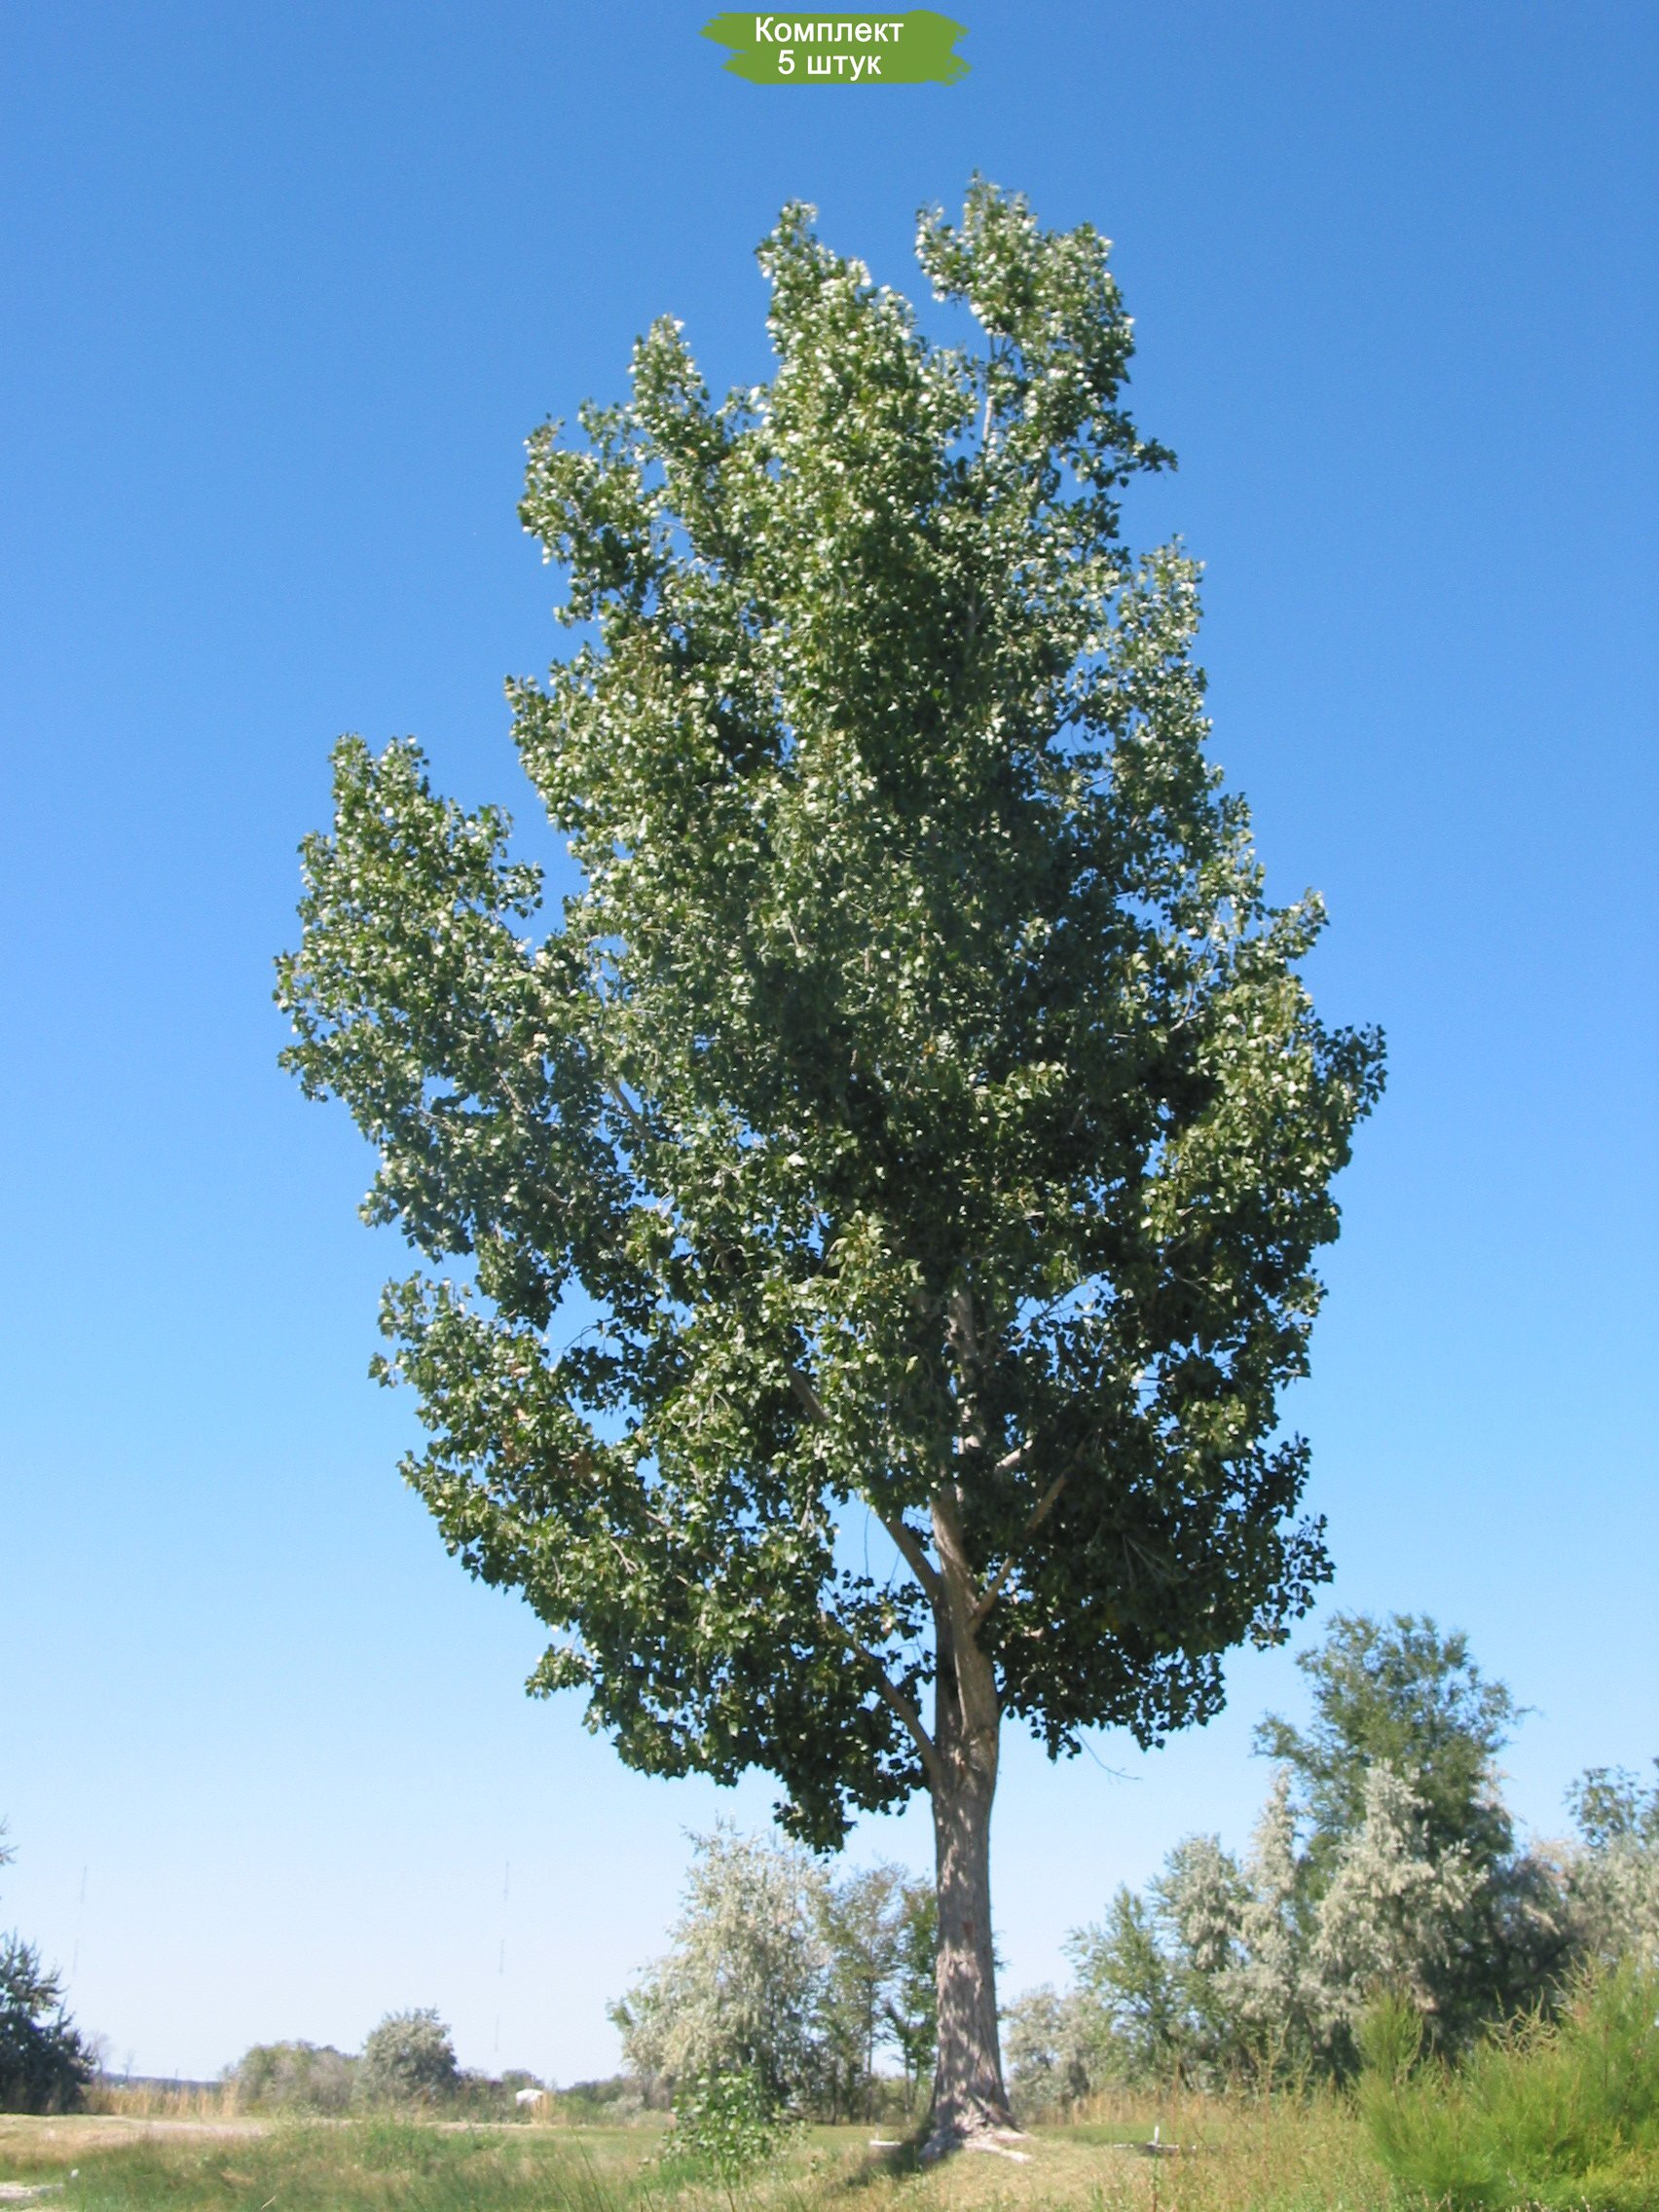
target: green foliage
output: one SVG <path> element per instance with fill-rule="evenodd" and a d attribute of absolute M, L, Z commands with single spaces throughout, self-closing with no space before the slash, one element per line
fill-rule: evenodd
<path fill-rule="evenodd" d="M 562 2120 L 575 2125 L 630 2125 L 651 2107 L 648 2095 L 653 2086 L 628 2072 L 611 2076 L 581 2081 L 548 2091 L 548 2102 Z"/>
<path fill-rule="evenodd" d="M 1136 2068 L 1126 2052 L 1117 2046 L 1106 2014 L 1092 1997 L 1078 1989 L 1061 1995 L 1047 1983 L 1021 1996 L 1006 2009 L 1004 2045 L 1023 2121 L 1041 2121 L 1064 2117 L 1107 2084 L 1134 2079 Z"/>
<path fill-rule="evenodd" d="M 1646 1801 L 1616 1778 L 1590 1778 L 1588 1800 L 1606 1831 L 1598 1848 L 1562 1862 L 1517 1849 L 1493 1762 L 1517 1711 L 1506 1687 L 1483 1679 L 1462 1640 L 1422 1619 L 1337 1615 L 1321 1643 L 1299 1661 L 1314 1685 L 1314 1721 L 1305 1733 L 1270 1716 L 1257 1742 L 1283 1761 L 1242 1864 L 1210 1837 L 1187 1838 L 1142 1896 L 1121 1889 L 1102 1923 L 1076 1932 L 1069 1944 L 1078 1981 L 1072 1998 L 1044 1995 L 1018 2032 L 1020 2093 L 1072 2102 L 1110 2081 L 1199 2083 L 1346 2075 L 1359 2063 L 1358 2025 L 1379 1994 L 1407 2007 L 1427 2043 L 1442 2053 L 1465 2048 L 1490 2023 L 1549 2003 L 1575 1957 L 1618 1954 L 1659 1922 L 1659 1864 L 1632 1841 Z"/>
<path fill-rule="evenodd" d="M 938 2040 L 938 2004 L 937 1956 L 939 1920 L 937 1893 L 925 1882 L 906 1882 L 903 1887 L 895 1971 L 883 1997 L 882 2011 L 887 2030 L 901 2059 L 906 2111 L 913 2109 L 933 2073 Z"/>
<path fill-rule="evenodd" d="M 96 2068 L 92 2050 L 66 2011 L 60 1975 L 43 1966 L 38 1950 L 15 1932 L 0 1936 L 0 2110 L 29 2113 L 62 2112 L 75 2108 Z M 5 1825 L 0 1823 L 0 1866 L 10 1862 L 15 1853 L 4 1841 Z"/>
<path fill-rule="evenodd" d="M 1183 2001 L 1190 1978 L 1184 1963 L 1161 1938 L 1157 1893 L 1144 1899 L 1120 1886 L 1102 1923 L 1074 1933 L 1067 1945 L 1079 1977 L 1079 1994 L 1095 2011 L 1104 2034 L 1096 2039 L 1100 2049 L 1128 2080 L 1168 2079 L 1181 2052 L 1192 2041 Z M 1072 2095 L 1084 2093 L 1074 2059 Z"/>
<path fill-rule="evenodd" d="M 1520 1714 L 1506 1685 L 1483 1677 L 1460 1632 L 1442 1633 L 1428 1617 L 1398 1614 L 1386 1621 L 1340 1612 L 1332 1618 L 1320 1642 L 1297 1658 L 1312 1688 L 1314 1715 L 1306 1732 L 1270 1714 L 1257 1727 L 1257 1750 L 1292 1771 L 1307 1830 L 1310 1867 L 1323 1867 L 1363 1821 L 1367 1777 L 1376 1764 L 1385 1764 L 1408 1783 L 1423 1813 L 1431 1846 L 1437 1853 L 1464 1846 L 1484 1864 L 1497 1861 L 1512 1848 L 1512 1825 L 1493 1786 L 1494 1762 Z"/>
<path fill-rule="evenodd" d="M 532 2073 L 510 2069 L 498 2077 L 457 2068 L 447 2030 L 432 2011 L 389 2015 L 373 2032 L 361 2057 L 299 2040 L 253 2046 L 224 2074 L 240 2112 L 341 2116 L 356 2103 L 373 2107 L 440 2105 L 455 2118 L 498 2120 L 527 2117 L 515 2100 L 518 2090 L 536 2090 L 551 2096 Z M 585 2117 L 604 2100 L 631 2099 L 630 2110 L 639 2108 L 637 2083 L 580 2083 L 574 2104 Z"/>
<path fill-rule="evenodd" d="M 1122 408 L 1131 330 L 1093 228 L 1043 232 L 1023 200 L 976 181 L 959 227 L 925 215 L 916 251 L 934 294 L 977 318 L 976 347 L 931 344 L 905 301 L 826 247 L 795 204 L 761 247 L 777 365 L 771 381 L 712 401 L 677 324 L 659 320 L 634 350 L 631 397 L 534 437 L 522 518 L 568 575 L 576 645 L 543 683 L 512 686 L 520 758 L 583 880 L 547 929 L 536 870 L 508 858 L 506 818 L 440 799 L 413 744 L 337 749 L 334 832 L 306 841 L 302 946 L 279 967 L 303 1088 L 344 1097 L 380 1156 L 367 1212 L 473 1282 L 413 1278 L 387 1293 L 385 1379 L 412 1384 L 431 1442 L 406 1472 L 471 1570 L 521 1590 L 555 1634 L 535 1686 L 580 1686 L 628 1763 L 654 1773 L 777 1774 L 792 1833 L 833 1845 L 857 1812 L 897 1806 L 924 1780 L 918 1703 L 936 1669 L 935 1586 L 855 1567 L 843 1530 L 876 1523 L 915 1564 L 933 1512 L 949 1515 L 962 1619 L 994 1669 L 997 1702 L 1061 1753 L 1089 1726 L 1125 1725 L 1145 1744 L 1217 1711 L 1230 1645 L 1277 1640 L 1328 1570 L 1318 1527 L 1296 1521 L 1308 1455 L 1275 1431 L 1321 1296 L 1312 1260 L 1339 1228 L 1329 1187 L 1381 1086 L 1379 1039 L 1320 1024 L 1297 972 L 1323 925 L 1318 899 L 1269 906 L 1244 807 L 1205 758 L 1196 568 L 1172 547 L 1134 559 L 1117 537 L 1122 486 L 1168 460 Z"/>
<path fill-rule="evenodd" d="M 723 2074 L 691 2076 L 677 2087 L 674 2105 L 674 2126 L 661 2154 L 665 2165 L 713 2173 L 730 2196 L 777 2153 L 791 2132 L 791 2122 L 770 2094 L 762 2078 L 751 2068 Z"/>
<path fill-rule="evenodd" d="M 1645 1786 L 1626 1769 L 1593 1768 L 1578 1779 L 1568 1797 L 1583 1846 L 1565 1855 L 1562 1870 L 1576 1947 L 1587 1959 L 1609 1964 L 1632 1957 L 1659 1969 L 1659 1786 Z"/>
<path fill-rule="evenodd" d="M 646 2083 L 668 2083 L 678 2113 L 682 2083 L 747 2079 L 758 2083 L 771 2109 L 791 2108 L 830 2120 L 873 2115 L 882 2098 L 875 2061 L 887 2045 L 897 2045 L 910 2089 L 918 2087 L 931 2058 L 934 1902 L 931 1887 L 911 1881 L 897 1866 L 879 1865 L 835 1882 L 805 1853 L 722 1826 L 697 1839 L 682 1904 L 667 1952 L 612 2010 L 628 2062 Z"/>
<path fill-rule="evenodd" d="M 1619 1848 L 1659 1849 L 1659 1781 L 1645 1786 L 1628 1769 L 1600 1767 L 1586 1770 L 1569 1791 L 1569 1805 L 1579 1830 L 1592 1850 L 1606 1851 Z"/>
<path fill-rule="evenodd" d="M 1377 1970 L 1411 1978 L 1442 2047 L 1456 2048 L 1488 2023 L 1537 2003 L 1569 1963 L 1570 1936 L 1552 1868 L 1518 1848 L 1498 1785 L 1495 1760 L 1521 1713 L 1506 1685 L 1484 1677 L 1459 1632 L 1443 1632 L 1427 1616 L 1396 1615 L 1387 1621 L 1338 1613 L 1318 1645 L 1298 1659 L 1313 1689 L 1314 1717 L 1306 1732 L 1272 1714 L 1257 1729 L 1257 1748 L 1288 1767 L 1306 1841 L 1300 1875 L 1309 1905 L 1316 1908 L 1336 1878 L 1337 1863 L 1366 1821 L 1366 1794 L 1380 1766 L 1391 1772 L 1411 1794 L 1418 1863 L 1440 1872 L 1440 1931 L 1421 1928 L 1413 1957 Z"/>
<path fill-rule="evenodd" d="M 1379 2091 L 1400 2092 L 1418 2065 L 1423 2050 L 1423 2022 L 1420 2010 L 1401 1994 L 1383 1989 L 1372 2001 L 1356 2025 L 1356 2042 L 1364 2072 L 1364 2093 L 1371 2098 Z"/>
<path fill-rule="evenodd" d="M 937 1997 L 933 1953 L 938 1908 L 931 1885 L 912 1881 L 896 1865 L 880 1864 L 825 1886 L 820 1901 L 820 1927 L 826 1961 L 819 2009 L 821 2044 L 820 2108 L 830 2119 L 876 2118 L 881 2099 L 876 2061 L 879 2048 L 897 2040 L 909 2091 L 920 2083 L 924 2046 L 931 2062 Z"/>
<path fill-rule="evenodd" d="M 240 2107 L 250 2109 L 340 2113 L 351 2104 L 357 2062 L 330 2046 L 318 2046 L 303 2040 L 251 2046 L 228 2073 Z"/>
<path fill-rule="evenodd" d="M 697 1838 L 680 1915 L 671 1933 L 670 1949 L 611 2011 L 630 2066 L 643 2077 L 681 2082 L 753 2078 L 775 2107 L 810 2100 L 821 2078 L 819 2018 L 827 1962 L 821 1928 L 826 1878 L 817 1863 L 796 1848 L 782 1849 L 723 1826 Z"/>
<path fill-rule="evenodd" d="M 14 1933 L 0 1936 L 0 2110 L 39 2113 L 68 2111 L 77 2105 L 95 2069 L 93 2053 L 65 2010 L 60 1977 L 42 1966 L 38 1950 Z"/>
<path fill-rule="evenodd" d="M 387 2014 L 368 2035 L 355 2073 L 355 2092 L 361 2101 L 371 2104 L 433 2105 L 456 2095 L 461 2079 L 449 2029 L 433 2008 Z"/>
<path fill-rule="evenodd" d="M 1434 2062 L 1413 2071 L 1406 2009 L 1396 2004 L 1374 2012 L 1361 2037 L 1369 2064 L 1359 2085 L 1362 2109 L 1379 2155 L 1414 2201 L 1474 2212 L 1529 2207 L 1559 2212 L 1650 2212 L 1659 2194 L 1659 1976 L 1633 1961 L 1581 1981 L 1558 2019 L 1536 2015 L 1483 2042 L 1455 2070 Z"/>
<path fill-rule="evenodd" d="M 1110 2081 L 1143 2083 L 1177 2080 L 1199 2085 L 1220 2085 L 1251 2055 L 1242 1981 L 1250 1960 L 1244 1925 L 1253 1893 L 1246 1875 L 1213 1837 L 1193 1836 L 1179 1844 L 1143 1896 L 1120 1887 L 1102 1922 L 1075 1931 L 1066 1944 L 1078 1977 L 1075 1994 L 1054 2016 L 1066 2039 L 1064 2101 L 1075 2102 Z"/>

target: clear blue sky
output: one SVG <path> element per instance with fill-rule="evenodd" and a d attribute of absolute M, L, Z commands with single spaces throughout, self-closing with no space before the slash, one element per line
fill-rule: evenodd
<path fill-rule="evenodd" d="M 1659 18 L 1638 3 L 973 0 L 963 85 L 860 92 L 758 90 L 723 75 L 699 4 L 51 1 L 0 18 L 0 458 L 4 899 L 0 1804 L 19 1849 L 0 1907 L 69 1967 L 75 2009 L 141 2071 L 211 2072 L 252 2040 L 300 2035 L 351 2046 L 389 2006 L 439 2005 L 468 2060 L 580 2076 L 613 2061 L 604 2004 L 662 1940 L 694 1827 L 771 1798 L 630 1777 L 573 1706 L 524 1700 L 535 1624 L 455 1568 L 393 1471 L 409 1410 L 366 1382 L 377 1287 L 401 1249 L 353 1218 L 369 1163 L 343 1111 L 308 1107 L 277 1070 L 270 957 L 293 937 L 297 839 L 325 817 L 331 738 L 419 733 L 448 790 L 525 805 L 499 686 L 553 653 L 552 583 L 513 518 L 522 439 L 543 416 L 617 390 L 631 339 L 659 311 L 678 313 L 714 382 L 764 374 L 763 289 L 749 253 L 787 196 L 816 201 L 828 238 L 906 287 L 913 210 L 956 199 L 974 167 L 1108 234 L 1139 333 L 1135 411 L 1182 459 L 1134 517 L 1143 535 L 1179 528 L 1205 564 L 1216 756 L 1250 797 L 1272 890 L 1324 889 L 1334 921 L 1313 976 L 1326 1014 L 1386 1024 L 1392 1082 L 1342 1188 L 1346 1221 L 1296 1420 L 1309 1435 L 1340 1571 L 1326 1606 L 1431 1609 L 1534 1708 L 1509 1758 L 1514 1802 L 1545 1833 L 1577 1768 L 1659 1751 L 1654 1421 L 1655 67 Z M 1252 1719 L 1298 1697 L 1288 1654 L 1240 1662 L 1225 1718 L 1148 1759 L 1109 1737 L 1065 1768 L 1011 1748 L 995 1847 L 1009 1989 L 1055 1973 L 1060 1936 L 1197 1825 L 1241 1842 L 1267 1778 L 1247 1753 Z M 853 1851 L 929 1858 L 915 1816 L 859 1831 Z"/>

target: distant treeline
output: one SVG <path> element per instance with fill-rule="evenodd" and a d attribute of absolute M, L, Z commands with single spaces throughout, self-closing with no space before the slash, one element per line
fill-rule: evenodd
<path fill-rule="evenodd" d="M 198 2080 L 179 2076 L 156 2077 L 127 2073 L 112 2075 L 105 2070 L 96 2077 L 101 2085 L 148 2093 L 159 2096 L 197 2096 L 210 2094 L 221 2087 L 224 2079 L 223 2075 L 212 2080 Z"/>
<path fill-rule="evenodd" d="M 522 2069 L 495 2075 L 459 2066 L 449 2028 L 434 2009 L 387 2014 L 355 2055 L 303 2041 L 254 2046 L 223 2073 L 220 2085 L 239 2111 L 332 2114 L 389 2109 L 440 2112 L 456 2118 L 542 2120 L 578 2123 L 625 2122 L 646 2109 L 647 2090 L 626 2075 L 577 2083 L 562 2089 Z"/>
<path fill-rule="evenodd" d="M 1120 1888 L 1100 1920 L 1072 1934 L 1073 1987 L 1028 1994 L 1008 2014 L 1007 2049 L 1026 2111 L 1071 2106 L 1110 2083 L 1179 2079 L 1199 2087 L 1351 2077 L 1361 2065 L 1361 2024 L 1380 1998 L 1406 2009 L 1426 2053 L 1456 2060 L 1502 2023 L 1551 2014 L 1600 1968 L 1659 1964 L 1659 1790 L 1624 1769 L 1593 1769 L 1580 1776 L 1567 1799 L 1574 1833 L 1566 1839 L 1523 1840 L 1504 1799 L 1496 1758 L 1521 1714 L 1506 1685 L 1482 1676 L 1463 1638 L 1420 1617 L 1340 1616 L 1299 1663 L 1311 1687 L 1311 1719 L 1304 1729 L 1271 1714 L 1257 1728 L 1257 1750 L 1273 1761 L 1273 1782 L 1247 1853 L 1236 1857 L 1212 1834 L 1186 1838 L 1143 1892 Z"/>
<path fill-rule="evenodd" d="M 1525 1842 L 1504 1801 L 1496 1759 L 1521 1713 L 1506 1686 L 1482 1676 L 1463 1638 L 1420 1617 L 1335 1616 L 1320 1645 L 1301 1656 L 1313 1709 L 1306 1728 L 1270 1714 L 1256 1735 L 1274 1776 L 1252 1844 L 1241 1858 L 1211 1834 L 1186 1838 L 1143 1892 L 1123 1888 L 1069 1940 L 1073 1986 L 1033 1990 L 1004 2009 L 1005 2046 L 1016 2105 L 1028 2118 L 1062 2113 L 1112 2087 L 1177 2083 L 1204 2090 L 1350 2079 L 1360 2068 L 1362 2023 L 1380 1999 L 1405 2006 L 1426 2053 L 1457 2059 L 1493 2026 L 1536 2014 L 1547 2022 L 1598 1966 L 1659 1963 L 1659 1789 L 1621 1770 L 1591 1769 L 1569 1791 L 1570 1839 Z M 820 1862 L 777 1841 L 723 1831 L 701 1839 L 669 1951 L 613 2010 L 631 2066 L 669 2101 L 680 2083 L 747 2073 L 773 2106 L 827 2119 L 915 2108 L 925 2095 L 932 2061 L 931 1893 L 890 1867 L 833 1882 Z"/>
<path fill-rule="evenodd" d="M 1029 2117 L 1064 2111 L 1115 2084 L 1179 2082 L 1197 2089 L 1348 2079 L 1360 2069 L 1365 2022 L 1381 2001 L 1402 2009 L 1423 2052 L 1456 2060 L 1496 2025 L 1530 2016 L 1547 2023 L 1598 1969 L 1659 1967 L 1659 1788 L 1622 1769 L 1589 1769 L 1569 1791 L 1570 1838 L 1525 1841 L 1503 1799 L 1496 1758 L 1521 1714 L 1506 1686 L 1481 1675 L 1463 1638 L 1421 1617 L 1339 1616 L 1300 1662 L 1312 1695 L 1306 1727 L 1269 1714 L 1256 1735 L 1274 1776 L 1252 1844 L 1242 1857 L 1203 1834 L 1181 1841 L 1144 1891 L 1123 1888 L 1069 1940 L 1073 1986 L 1033 1990 L 1005 2008 L 1005 2042 L 1015 2099 Z M 835 1878 L 823 1862 L 790 1845 L 722 1828 L 700 1839 L 668 1950 L 613 2008 L 628 2072 L 558 2089 L 520 2070 L 492 2076 L 460 2068 L 448 2027 L 431 2009 L 387 2014 L 356 2054 L 300 2041 L 255 2046 L 225 2073 L 217 2094 L 246 2111 L 438 2110 L 476 2117 L 622 2123 L 719 2078 L 745 2076 L 766 2109 L 835 2120 L 903 2118 L 924 2108 L 933 2066 L 935 1909 L 931 1886 L 886 1864 Z M 68 2017 L 59 1981 L 18 1936 L 0 1937 L 0 2109 L 62 2110 L 80 2101 L 94 2074 L 93 2051 Z M 203 2095 L 210 2085 L 149 2078 L 108 2084 L 104 2094 Z"/>
<path fill-rule="evenodd" d="M 450 2029 L 433 2008 L 387 2013 L 369 2035 L 359 2054 L 300 2041 L 254 2046 L 224 2074 L 224 2083 L 239 2109 L 340 2114 L 363 2108 L 441 2109 L 483 2117 L 510 2117 L 533 2109 L 546 2097 L 546 2086 L 529 2072 L 509 2071 L 496 2077 L 459 2067 Z"/>

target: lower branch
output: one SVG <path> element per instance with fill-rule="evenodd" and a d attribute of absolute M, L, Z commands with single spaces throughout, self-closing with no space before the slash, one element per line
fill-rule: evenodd
<path fill-rule="evenodd" d="M 920 1754 L 930 1791 L 938 1790 L 943 1779 L 944 1769 L 934 1742 L 921 1719 L 917 1707 L 893 1681 L 876 1656 L 820 1607 L 820 1620 L 838 1635 L 851 1652 L 870 1670 L 877 1693 L 902 1721 Z"/>
<path fill-rule="evenodd" d="M 977 1629 L 988 1615 L 1017 1564 L 1018 1551 L 1011 1551 L 992 1581 L 976 1604 L 971 1615 L 971 1626 Z M 1054 1479 L 1031 1515 L 1022 1533 L 1022 1539 L 1031 1535 L 1043 1523 L 1066 1485 L 1068 1474 L 1062 1474 Z"/>
<path fill-rule="evenodd" d="M 902 1720 L 920 1753 L 930 1789 L 937 1789 L 942 1783 L 943 1769 L 936 1748 L 914 1705 L 893 1682 L 879 1664 L 873 1662 L 877 1692 Z"/>

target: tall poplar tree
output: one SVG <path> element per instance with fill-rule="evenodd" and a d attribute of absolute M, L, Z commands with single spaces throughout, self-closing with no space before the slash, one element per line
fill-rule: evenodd
<path fill-rule="evenodd" d="M 1008 2122 L 994 1997 L 988 1834 L 1004 1716 L 1065 1753 L 1088 1727 L 1124 1726 L 1146 1745 L 1217 1710 L 1228 1647 L 1278 1640 L 1328 1570 L 1318 1524 L 1297 1520 L 1307 1450 L 1276 1434 L 1280 1386 L 1304 1372 L 1319 1247 L 1338 1233 L 1329 1186 L 1381 1085 L 1378 1037 L 1320 1025 L 1297 972 L 1322 922 L 1317 899 L 1269 906 L 1243 806 L 1206 760 L 1195 568 L 1171 547 L 1133 560 L 1118 537 L 1121 488 L 1171 457 L 1140 436 L 1120 403 L 1132 336 L 1095 231 L 1043 232 L 1023 200 L 976 181 L 960 226 L 924 214 L 916 250 L 935 296 L 977 319 L 974 344 L 932 343 L 905 301 L 826 247 L 794 204 L 762 246 L 776 372 L 713 403 L 676 322 L 660 320 L 634 349 L 631 397 L 534 436 L 522 518 L 568 575 L 572 648 L 543 682 L 511 685 L 521 761 L 580 871 L 580 888 L 539 925 L 540 875 L 508 856 L 506 816 L 442 800 L 413 744 L 336 749 L 334 832 L 306 842 L 302 946 L 281 963 L 278 995 L 298 1033 L 285 1058 L 310 1094 L 343 1096 L 381 1156 L 366 1212 L 455 1271 L 387 1289 L 384 1379 L 412 1384 L 431 1442 L 405 1471 L 472 1572 L 522 1592 L 555 1635 L 532 1686 L 579 1689 L 628 1763 L 655 1774 L 772 1772 L 793 1833 L 830 1848 L 856 1814 L 932 1796 L 939 1898 L 936 2146 Z"/>

